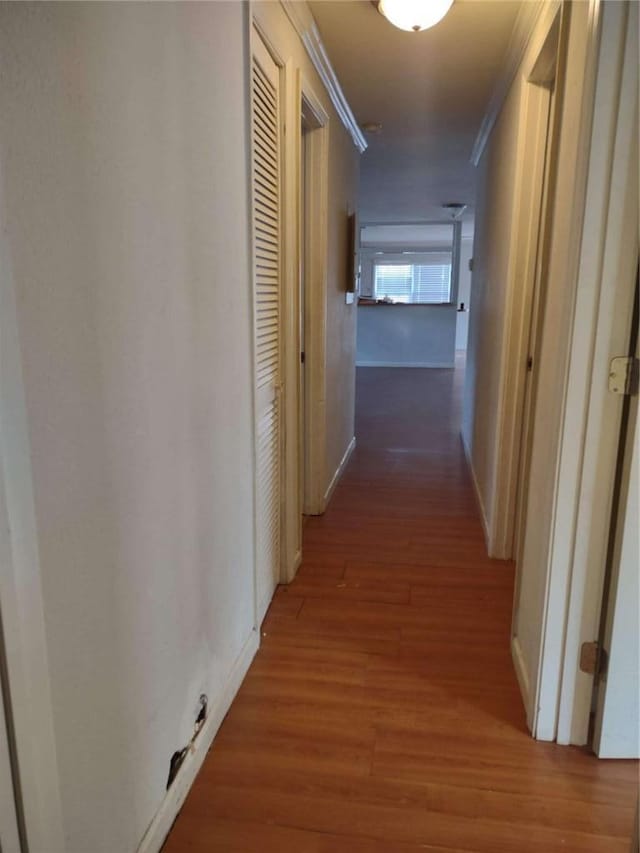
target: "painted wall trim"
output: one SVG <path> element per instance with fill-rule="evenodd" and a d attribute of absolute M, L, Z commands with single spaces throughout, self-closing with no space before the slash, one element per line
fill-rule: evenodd
<path fill-rule="evenodd" d="M 282 6 L 305 48 L 312 63 L 323 83 L 339 117 L 352 138 L 354 143 L 361 153 L 367 148 L 367 143 L 348 103 L 328 56 L 313 16 L 306 2 L 299 0 L 280 0 Z"/>
<path fill-rule="evenodd" d="M 540 15 L 544 9 L 549 10 L 550 5 L 557 9 L 561 4 L 560 0 L 529 0 L 529 2 L 522 3 L 514 24 L 502 67 L 496 82 L 487 108 L 473 146 L 470 161 L 474 166 L 478 165 L 494 126 L 524 57 L 530 39 Z"/>
<path fill-rule="evenodd" d="M 354 435 L 349 443 L 341 460 L 324 494 L 324 511 L 328 504 L 338 483 L 344 472 L 356 445 L 356 439 Z"/>
<path fill-rule="evenodd" d="M 454 362 L 407 362 L 373 361 L 356 361 L 356 367 L 362 367 L 366 368 L 373 367 L 411 368 L 425 368 L 448 369 L 452 369 L 456 366 Z"/>
<path fill-rule="evenodd" d="M 281 377 L 283 384 L 281 419 L 282 436 L 281 451 L 282 468 L 281 475 L 281 528 L 279 581 L 286 582 L 292 580 L 296 571 L 295 558 L 301 547 L 302 537 L 302 503 L 299 448 L 300 412 L 301 401 L 300 390 L 300 281 L 301 253 L 299 201 L 301 196 L 300 175 L 301 152 L 300 133 L 301 96 L 300 91 L 300 76 L 293 59 L 289 56 L 281 72 L 285 87 L 281 91 L 281 108 L 285 128 L 293 129 L 283 135 L 281 152 L 282 178 L 281 244 L 282 251 L 281 312 Z"/>
<path fill-rule="evenodd" d="M 218 701 L 211 711 L 194 745 L 193 751 L 188 753 L 172 787 L 167 792 L 153 820 L 147 830 L 138 848 L 138 853 L 157 853 L 161 848 L 183 804 L 202 765 L 215 736 L 238 690 L 259 647 L 260 633 L 254 629 L 250 634 L 235 663 Z"/>
<path fill-rule="evenodd" d="M 490 557 L 491 555 L 489 549 L 490 538 L 489 534 L 490 530 L 484 505 L 482 498 L 481 491 L 478 484 L 474 468 L 472 462 L 472 455 L 464 436 L 461 432 L 460 436 L 463 447 L 467 465 L 471 477 L 473 489 L 482 525 L 485 541 L 485 545 Z"/>

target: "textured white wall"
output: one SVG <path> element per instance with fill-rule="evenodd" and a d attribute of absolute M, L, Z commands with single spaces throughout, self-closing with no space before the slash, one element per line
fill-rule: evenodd
<path fill-rule="evenodd" d="M 253 626 L 250 262 L 248 238 L 246 21 L 239 3 L 179 4 L 4 4 L 0 10 L 0 143 L 9 244 L 14 269 L 26 396 L 67 853 L 134 851 L 164 796 L 170 754 L 189 739 L 201 691 L 216 701 Z"/>
<path fill-rule="evenodd" d="M 438 367 L 453 367 L 455 356 L 456 306 L 386 305 L 362 305 L 358 310 L 357 364 L 361 366 Z"/>
<path fill-rule="evenodd" d="M 501 355 L 504 337 L 510 246 L 505 236 L 510 234 L 510 223 L 514 214 L 516 165 L 518 152 L 519 107 L 522 88 L 521 78 L 517 77 L 499 116 L 480 164 L 477 188 L 473 256 L 474 260 L 473 285 L 470 302 L 462 434 L 470 455 L 486 525 L 491 526 L 495 488 L 494 480 L 498 448 L 496 443 L 501 373 Z"/>

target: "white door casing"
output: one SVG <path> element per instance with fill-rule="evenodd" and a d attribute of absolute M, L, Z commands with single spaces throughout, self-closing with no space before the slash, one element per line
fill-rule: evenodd
<path fill-rule="evenodd" d="M 304 484 L 302 503 L 304 513 L 314 515 L 324 513 L 325 505 L 324 496 L 326 484 L 325 442 L 326 438 L 325 408 L 326 394 L 326 315 L 327 265 L 328 145 L 329 118 L 308 80 L 301 78 L 298 96 L 298 109 L 301 105 L 307 128 L 305 143 L 305 168 L 299 178 L 306 181 L 304 196 L 306 202 L 304 244 L 305 267 L 304 272 L 304 302 L 305 380 L 304 419 L 305 427 L 304 452 Z"/>

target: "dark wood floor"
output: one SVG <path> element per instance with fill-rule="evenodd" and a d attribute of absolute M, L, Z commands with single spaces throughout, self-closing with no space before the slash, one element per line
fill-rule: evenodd
<path fill-rule="evenodd" d="M 278 590 L 263 627 L 262 645 L 167 842 L 166 853 L 400 853 L 481 851 L 485 853 L 628 853 L 638 766 L 632 762 L 601 762 L 583 750 L 534 742 L 529 736 L 509 652 L 513 565 L 488 559 L 459 438 L 461 374 L 443 370 L 360 369 L 358 377 L 357 450 L 324 518 L 310 519 L 305 527 L 303 564 L 294 583 Z"/>

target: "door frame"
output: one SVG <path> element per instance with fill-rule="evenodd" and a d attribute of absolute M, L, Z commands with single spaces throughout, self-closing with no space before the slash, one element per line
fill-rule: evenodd
<path fill-rule="evenodd" d="M 637 253 L 637 181 L 632 180 L 635 99 L 631 88 L 637 85 L 637 68 L 624 42 L 636 37 L 634 28 L 627 28 L 627 14 L 638 14 L 633 4 L 592 2 L 572 5 L 568 54 L 574 58 L 564 89 L 575 94 L 566 104 L 572 115 L 561 131 L 549 261 L 549 300 L 544 322 L 533 448 L 529 498 L 535 497 L 535 512 L 528 510 L 525 534 L 527 566 L 521 567 L 538 577 L 540 598 L 530 602 L 540 623 L 530 640 L 529 663 L 512 643 L 514 661 L 523 690 L 529 727 L 536 739 L 578 744 L 587 743 L 592 677 L 579 672 L 579 649 L 583 639 L 597 639 L 602 571 L 609 532 L 611 498 L 621 404 L 607 396 L 609 358 L 627 351 Z M 621 343 L 613 347 L 611 334 L 614 327 Z M 594 622 L 595 634 L 586 629 Z"/>
<path fill-rule="evenodd" d="M 309 514 L 322 514 L 325 509 L 324 493 L 326 476 L 326 339 L 329 147 L 330 119 L 315 86 L 296 65 L 292 57 L 285 61 L 286 45 L 280 49 L 278 32 L 261 19 L 261 8 L 256 5 L 251 14 L 251 32 L 261 38 L 277 65 L 281 68 L 282 154 L 283 193 L 282 198 L 282 432 L 283 436 L 280 581 L 287 584 L 294 578 L 302 558 L 302 510 Z M 309 136 L 309 154 L 317 201 L 309 212 L 308 226 L 310 237 L 309 258 L 313 274 L 306 300 L 307 315 L 313 319 L 305 329 L 307 396 L 306 438 L 301 442 L 300 287 L 302 252 L 301 237 L 301 108 L 303 101 L 319 125 Z M 301 448 L 305 445 L 310 475 L 302 492 Z"/>
<path fill-rule="evenodd" d="M 284 439 L 283 548 L 281 558 L 281 582 L 288 583 L 294 578 L 302 559 L 302 515 L 324 513 L 324 492 L 326 444 L 326 322 L 329 117 L 310 81 L 290 64 L 285 69 L 284 201 L 283 349 L 284 407 Z M 304 106 L 306 117 L 311 117 L 315 126 L 307 135 L 308 171 L 314 187 L 308 195 L 313 201 L 306 210 L 307 245 L 305 279 L 302 283 L 303 256 L 305 252 L 301 203 L 303 186 L 301 117 Z M 301 286 L 305 286 L 305 398 L 301 394 L 302 380 L 300 310 L 301 312 Z"/>
<path fill-rule="evenodd" d="M 518 558 L 517 547 L 521 538 L 526 501 L 527 462 L 530 450 L 535 391 L 534 373 L 527 369 L 528 356 L 534 356 L 534 371 L 537 367 L 536 339 L 541 325 L 543 300 L 539 298 L 544 284 L 544 265 L 550 224 L 548 214 L 552 201 L 552 183 L 550 167 L 557 150 L 557 101 L 555 93 L 562 10 L 561 4 L 549 4 L 542 13 L 537 40 L 527 65 L 522 68 L 523 89 L 519 123 L 519 157 L 516 177 L 514 210 L 520 212 L 513 219 L 509 242 L 514 249 L 509 258 L 505 333 L 500 362 L 501 384 L 498 409 L 496 486 L 491 528 L 488 532 L 489 555 L 502 559 Z M 535 172 L 531 179 L 531 163 Z"/>
<path fill-rule="evenodd" d="M 576 506 L 569 473 L 563 469 L 563 452 L 573 450 L 578 442 L 564 432 L 575 388 L 571 385 L 572 340 L 585 334 L 576 317 L 576 304 L 583 288 L 580 273 L 591 159 L 591 134 L 603 131 L 595 117 L 596 89 L 603 4 L 598 0 L 563 4 L 557 106 L 560 118 L 557 154 L 553 156 L 554 174 L 545 273 L 548 280 L 542 324 L 535 392 L 535 409 L 531 443 L 531 462 L 528 482 L 524 484 L 528 496 L 519 571 L 527 590 L 527 621 L 513 626 L 512 655 L 527 713 L 527 725 L 536 739 L 556 740 L 560 670 L 567 620 L 567 608 L 571 591 L 567 545 L 571 538 L 571 517 Z M 520 627 L 526 632 L 521 641 Z M 581 409 L 580 399 L 573 403 Z"/>
<path fill-rule="evenodd" d="M 305 397 L 300 408 L 304 407 L 302 453 L 302 485 L 300 499 L 301 514 L 316 515 L 324 512 L 325 449 L 326 351 L 327 239 L 328 205 L 328 166 L 329 118 L 309 81 L 301 74 L 300 79 L 300 107 L 309 126 L 306 135 L 306 169 L 300 168 L 300 191 L 306 179 L 307 185 L 302 197 L 305 201 L 304 215 L 300 217 L 299 245 L 304 256 L 303 276 L 299 276 L 300 287 L 304 289 L 304 305 L 305 377 Z"/>
<path fill-rule="evenodd" d="M 638 5 L 604 3 L 602 32 L 584 232 L 580 262 L 580 286 L 577 297 L 559 475 L 563 488 L 555 527 L 558 532 L 562 524 L 573 534 L 563 548 L 559 535 L 552 556 L 552 571 L 560 572 L 562 559 L 567 567 L 553 594 L 560 604 L 565 603 L 566 631 L 563 645 L 546 662 L 547 667 L 559 668 L 558 688 L 543 696 L 546 705 L 557 707 L 557 742 L 565 744 L 586 744 L 588 738 L 594 677 L 579 670 L 579 654 L 582 643 L 597 640 L 602 606 L 602 597 L 620 427 L 624 398 L 607 391 L 610 358 L 627 353 L 635 287 L 639 232 L 638 209 L 638 162 L 637 109 Z"/>

